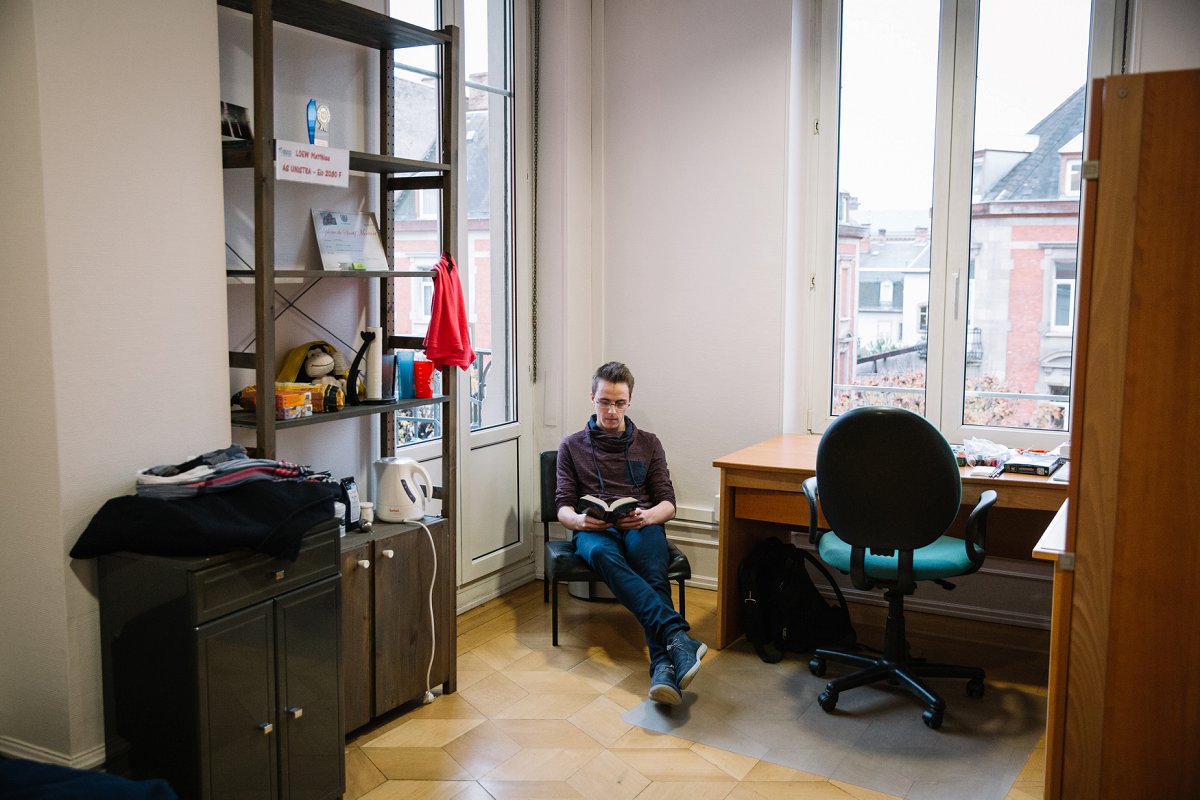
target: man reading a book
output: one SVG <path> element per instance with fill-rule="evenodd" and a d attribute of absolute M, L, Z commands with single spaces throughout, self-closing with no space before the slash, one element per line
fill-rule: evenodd
<path fill-rule="evenodd" d="M 682 701 L 681 690 L 691 682 L 708 647 L 688 635 L 689 625 L 674 607 L 667 575 L 668 553 L 664 524 L 676 515 L 675 496 L 663 447 L 655 435 L 640 429 L 626 416 L 635 382 L 631 370 L 621 362 L 608 362 L 598 368 L 592 379 L 591 399 L 595 410 L 584 429 L 565 438 L 558 448 L 556 500 L 558 521 L 573 533 L 577 553 L 603 578 L 618 600 L 633 613 L 644 628 L 650 655 L 651 688 L 648 696 L 656 702 L 675 706 Z M 598 504 L 583 500 L 589 495 L 607 505 L 627 496 L 636 500 L 636 507 L 612 521 Z"/>

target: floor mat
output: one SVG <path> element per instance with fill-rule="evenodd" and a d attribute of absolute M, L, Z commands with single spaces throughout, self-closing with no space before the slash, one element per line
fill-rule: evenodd
<path fill-rule="evenodd" d="M 647 701 L 622 715 L 625 722 L 910 800 L 1003 800 L 1028 759 L 1045 728 L 1045 695 L 1033 687 L 988 681 L 983 698 L 968 698 L 964 681 L 937 678 L 929 683 L 947 702 L 943 725 L 934 731 L 922 723 L 922 705 L 909 693 L 882 683 L 841 693 L 834 714 L 825 713 L 815 701 L 828 679 L 849 673 L 850 667 L 831 663 L 825 679 L 810 674 L 807 656 L 790 654 L 779 664 L 764 664 L 744 639 L 725 650 L 708 654 L 679 707 L 665 707 Z"/>

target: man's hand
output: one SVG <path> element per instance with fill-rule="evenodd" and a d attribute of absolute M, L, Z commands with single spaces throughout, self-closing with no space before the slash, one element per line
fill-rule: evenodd
<path fill-rule="evenodd" d="M 611 527 L 607 522 L 584 513 L 572 511 L 564 507 L 559 514 L 559 521 L 568 529 L 574 531 L 602 531 Z"/>
<path fill-rule="evenodd" d="M 647 519 L 646 511 L 636 507 L 631 513 L 620 519 L 612 526 L 624 531 L 631 530 L 636 530 L 651 524 Z"/>
<path fill-rule="evenodd" d="M 633 530 L 657 524 L 664 524 L 675 517 L 676 510 L 674 505 L 668 501 L 663 501 L 653 507 L 648 509 L 637 508 L 628 515 L 617 522 L 615 526 L 621 530 Z"/>
<path fill-rule="evenodd" d="M 656 524 L 664 524 L 675 516 L 675 506 L 666 500 L 649 509 L 636 508 L 630 514 L 613 524 L 574 510 L 568 506 L 561 507 L 558 512 L 558 520 L 566 529 L 574 531 L 601 531 L 614 527 L 620 530 L 633 530 Z"/>

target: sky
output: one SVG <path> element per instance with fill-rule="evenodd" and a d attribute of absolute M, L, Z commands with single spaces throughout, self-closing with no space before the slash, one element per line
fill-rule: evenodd
<path fill-rule="evenodd" d="M 487 71 L 488 48 L 486 22 L 490 4 L 488 0 L 464 0 L 464 19 L 474 24 L 460 26 L 463 32 L 462 48 L 464 53 L 466 74 L 471 75 Z M 440 28 L 437 9 L 439 0 L 390 0 L 388 6 L 388 15 L 428 29 Z M 397 61 L 426 70 L 436 70 L 436 48 L 424 47 L 407 50 L 397 53 Z"/>
<path fill-rule="evenodd" d="M 939 18 L 938 0 L 845 0 L 843 22 L 842 102 L 839 147 L 839 189 L 859 197 L 863 214 L 872 209 L 928 209 L 931 203 Z M 1027 131 L 1085 83 L 1090 0 L 981 0 L 975 148 L 1031 149 Z M 956 109 L 956 125 L 969 123 L 969 109 Z"/>

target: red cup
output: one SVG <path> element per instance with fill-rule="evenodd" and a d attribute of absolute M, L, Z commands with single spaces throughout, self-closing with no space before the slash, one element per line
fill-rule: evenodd
<path fill-rule="evenodd" d="M 433 363 L 429 361 L 415 361 L 413 365 L 414 395 L 417 398 L 429 398 L 433 397 L 432 388 Z"/>

